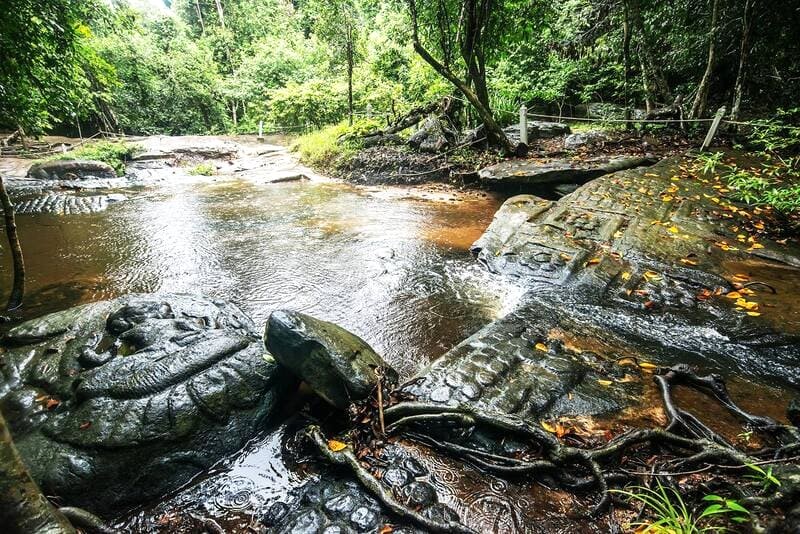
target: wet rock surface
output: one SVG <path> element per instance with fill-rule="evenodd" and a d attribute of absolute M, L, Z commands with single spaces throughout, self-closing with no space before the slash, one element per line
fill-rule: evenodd
<path fill-rule="evenodd" d="M 507 160 L 485 168 L 479 172 L 479 178 L 486 185 L 491 187 L 514 186 L 531 186 L 557 184 L 581 184 L 604 175 L 623 170 L 643 166 L 652 165 L 657 160 L 646 157 L 624 157 L 594 158 L 579 160 Z"/>
<path fill-rule="evenodd" d="M 81 160 L 55 160 L 33 164 L 28 171 L 28 177 L 41 180 L 79 180 L 88 178 L 103 179 L 112 179 L 118 176 L 111 166 L 101 161 Z"/>
<path fill-rule="evenodd" d="M 483 237 L 473 247 L 473 252 L 491 271 L 517 277 L 536 298 L 531 306 L 543 307 L 606 335 L 597 337 L 612 345 L 631 346 L 635 354 L 669 364 L 684 361 L 735 369 L 745 375 L 782 379 L 796 386 L 800 383 L 796 363 L 800 357 L 800 329 L 793 319 L 777 325 L 753 309 L 746 299 L 737 298 L 726 263 L 760 262 L 782 270 L 785 276 L 800 279 L 797 245 L 745 239 L 736 221 L 749 219 L 747 213 L 713 195 L 716 190 L 699 180 L 676 183 L 681 161 L 673 158 L 649 169 L 630 170 L 599 178 L 555 203 L 529 195 L 515 196 L 506 202 Z"/>
<path fill-rule="evenodd" d="M 126 199 L 125 195 L 117 194 L 82 196 L 53 193 L 18 201 L 15 206 L 16 213 L 20 214 L 41 213 L 50 213 L 60 215 L 66 215 L 92 213 L 103 211 L 112 203 L 122 201 Z"/>
<path fill-rule="evenodd" d="M 293 383 L 264 350 L 253 323 L 233 305 L 186 295 L 130 295 L 115 300 L 84 305 L 27 322 L 11 329 L 2 341 L 4 351 L 0 377 L 0 405 L 10 424 L 17 448 L 45 494 L 58 496 L 63 503 L 105 513 L 175 488 L 225 455 L 240 449 L 270 417 L 283 390 Z"/>
<path fill-rule="evenodd" d="M 358 483 L 345 474 L 328 474 L 293 491 L 286 500 L 273 504 L 262 517 L 262 523 L 273 533 L 359 533 L 376 532 L 387 526 L 391 526 L 393 532 L 408 533 L 421 533 L 425 531 L 386 511 L 383 506 Z M 426 518 L 442 523 L 449 521 L 458 521 L 458 516 L 453 509 L 439 502 L 434 477 L 423 464 L 404 447 L 394 444 L 389 444 L 378 452 L 377 458 L 383 466 L 377 474 L 383 486 L 392 493 L 397 500 L 418 511 Z"/>
<path fill-rule="evenodd" d="M 336 325 L 298 312 L 276 311 L 271 314 L 264 335 L 265 345 L 281 364 L 307 383 L 321 397 L 329 403 L 341 409 L 347 408 L 352 402 L 366 398 L 375 388 L 382 378 L 389 383 L 397 383 L 397 373 L 362 339 Z"/>
<path fill-rule="evenodd" d="M 640 393 L 641 385 L 628 380 L 617 383 L 609 371 L 608 360 L 599 348 L 592 351 L 569 343 L 567 336 L 578 338 L 603 335 L 603 329 L 584 324 L 581 320 L 555 310 L 553 303 L 532 300 L 513 313 L 493 323 L 461 343 L 403 387 L 403 392 L 420 402 L 441 407 L 463 408 L 480 413 L 510 415 L 529 421 L 576 415 L 599 415 L 612 413 L 632 404 Z"/>

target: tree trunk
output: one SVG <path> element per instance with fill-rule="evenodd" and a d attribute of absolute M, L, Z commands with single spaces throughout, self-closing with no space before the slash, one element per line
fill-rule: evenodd
<path fill-rule="evenodd" d="M 708 57 L 705 71 L 700 82 L 690 113 L 690 118 L 699 118 L 705 114 L 710 82 L 716 60 L 716 42 L 718 31 L 718 22 L 719 0 L 712 0 L 712 5 L 711 26 L 709 34 L 709 42 Z"/>
<path fill-rule="evenodd" d="M 201 29 L 201 35 L 205 36 L 205 27 L 202 12 L 200 6 L 199 0 L 195 0 L 195 6 L 199 21 Z"/>
<path fill-rule="evenodd" d="M 216 6 L 221 26 L 224 30 L 225 26 L 223 7 L 221 1 L 222 0 L 215 0 Z"/>
<path fill-rule="evenodd" d="M 461 92 L 474 109 L 484 125 L 488 143 L 507 154 L 514 154 L 514 148 L 501 128 L 492 116 L 485 76 L 485 62 L 481 46 L 482 32 L 489 15 L 491 0 L 482 0 L 478 7 L 475 0 L 468 1 L 462 10 L 463 34 L 459 25 L 459 34 L 462 40 L 461 47 L 461 54 L 467 66 L 466 81 L 460 79 L 449 66 L 438 61 L 424 48 L 419 39 L 417 13 L 415 0 L 409 0 L 408 4 L 412 21 L 413 46 L 418 55 L 430 65 L 436 72 L 449 81 Z"/>
<path fill-rule="evenodd" d="M 489 109 L 485 107 L 476 94 L 476 93 L 461 80 L 450 70 L 433 58 L 427 50 L 418 41 L 414 41 L 414 50 L 442 76 L 456 86 L 470 103 L 473 107 L 486 128 L 487 139 L 490 145 L 498 147 L 507 154 L 513 154 L 514 148 L 501 128 L 494 119 Z"/>
<path fill-rule="evenodd" d="M 352 36 L 348 37 L 347 52 L 347 64 L 348 86 L 348 102 L 349 124 L 352 127 L 354 121 L 353 117 L 354 113 L 353 102 L 353 82 L 354 60 L 354 44 L 352 41 Z"/>
<path fill-rule="evenodd" d="M 638 35 L 638 49 L 646 100 L 647 112 L 651 112 L 658 107 L 659 100 L 671 103 L 673 99 L 667 83 L 651 49 L 647 38 L 647 34 L 641 12 L 640 0 L 629 0 L 628 5 L 631 24 Z"/>
<path fill-rule="evenodd" d="M 756 0 L 745 0 L 742 27 L 742 34 L 740 50 L 740 60 L 736 79 L 734 87 L 734 92 L 731 116 L 731 120 L 737 120 L 739 116 L 744 89 L 744 84 L 750 47 L 750 38 L 752 9 Z"/>
<path fill-rule="evenodd" d="M 623 5 L 624 12 L 623 29 L 623 56 L 624 78 L 623 86 L 625 107 L 624 118 L 628 121 L 632 119 L 632 114 L 630 96 L 630 49 L 631 37 L 629 15 L 629 4 L 628 0 L 624 0 Z M 628 122 L 625 129 L 633 129 L 633 123 Z"/>
<path fill-rule="evenodd" d="M 17 308 L 21 305 L 24 293 L 25 277 L 25 270 L 22 252 L 18 238 L 16 228 L 14 209 L 6 190 L 2 176 L 0 176 L 0 204 L 3 208 L 6 232 L 13 264 L 13 280 L 11 293 L 8 300 L 7 309 L 12 310 Z"/>
<path fill-rule="evenodd" d="M 66 518 L 52 506 L 32 479 L 15 446 L 2 413 L 0 413 L 0 525 L 3 525 L 4 532 L 11 534 L 75 534 L 75 530 Z"/>

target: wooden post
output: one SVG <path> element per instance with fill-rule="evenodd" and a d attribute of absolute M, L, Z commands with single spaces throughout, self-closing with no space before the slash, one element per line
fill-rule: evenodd
<path fill-rule="evenodd" d="M 263 121 L 262 119 L 259 123 L 258 140 L 259 142 L 263 142 L 264 141 L 263 132 Z"/>
<path fill-rule="evenodd" d="M 726 109 L 723 105 L 723 107 L 719 108 L 713 120 L 710 128 L 701 146 L 700 150 L 701 152 L 707 149 L 710 145 L 714 137 L 719 126 L 720 122 L 726 111 Z"/>
<path fill-rule="evenodd" d="M 371 104 L 367 104 L 366 109 L 366 115 L 367 119 L 372 119 L 373 115 L 373 109 Z"/>
<path fill-rule="evenodd" d="M 527 114 L 527 110 L 526 105 L 522 104 L 519 111 L 519 116 L 520 120 L 519 124 L 520 130 L 520 143 L 521 143 L 527 146 L 528 142 Z"/>

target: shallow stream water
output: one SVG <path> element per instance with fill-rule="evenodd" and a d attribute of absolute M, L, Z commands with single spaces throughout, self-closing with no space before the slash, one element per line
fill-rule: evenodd
<path fill-rule="evenodd" d="M 130 199 L 100 213 L 66 216 L 45 214 L 19 215 L 17 220 L 27 267 L 27 290 L 24 308 L 15 312 L 14 319 L 30 318 L 86 302 L 111 298 L 130 292 L 192 292 L 229 300 L 241 306 L 261 326 L 273 310 L 285 307 L 338 323 L 363 337 L 406 378 L 487 323 L 507 313 L 515 305 L 521 290 L 485 272 L 470 256 L 468 249 L 488 225 L 502 199 L 487 195 L 465 194 L 449 189 L 426 190 L 394 187 L 360 188 L 337 182 L 301 181 L 273 184 L 223 178 L 161 183 L 155 186 L 124 191 Z M 286 433 L 265 431 L 244 449 L 162 503 L 139 509 L 124 520 L 125 529 L 169 531 L 179 526 L 168 522 L 174 514 L 195 510 L 200 515 L 214 517 L 232 531 L 247 531 L 247 522 L 307 477 L 285 465 L 280 445 Z M 10 264 L 5 247 L 0 254 L 5 273 Z M 1 282 L 2 294 L 8 294 L 8 279 Z"/>

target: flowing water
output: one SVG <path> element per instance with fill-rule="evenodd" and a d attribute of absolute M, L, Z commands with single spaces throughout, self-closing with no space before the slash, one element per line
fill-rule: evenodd
<path fill-rule="evenodd" d="M 223 178 L 216 180 L 162 182 L 156 186 L 123 191 L 130 198 L 100 213 L 68 216 L 42 214 L 17 216 L 28 273 L 25 305 L 13 319 L 30 318 L 85 302 L 111 298 L 129 292 L 193 292 L 237 302 L 261 326 L 272 310 L 283 308 L 298 310 L 337 323 L 363 337 L 406 378 L 487 323 L 512 309 L 521 290 L 485 272 L 471 257 L 467 249 L 489 224 L 502 199 L 442 189 L 436 191 L 390 187 L 366 189 L 335 182 L 302 181 L 273 184 Z M 286 435 L 282 428 L 255 438 L 245 449 L 163 502 L 132 513 L 123 523 L 127 530 L 171 530 L 179 527 L 169 522 L 175 514 L 194 510 L 200 515 L 214 517 L 232 531 L 246 531 L 249 521 L 307 477 L 284 463 L 281 444 Z M 6 273 L 10 262 L 4 247 L 0 259 Z M 8 279 L 2 278 L 2 295 L 8 294 Z"/>

